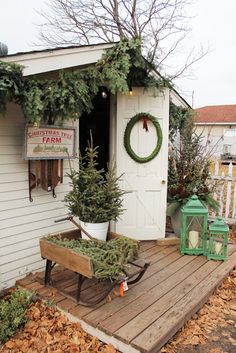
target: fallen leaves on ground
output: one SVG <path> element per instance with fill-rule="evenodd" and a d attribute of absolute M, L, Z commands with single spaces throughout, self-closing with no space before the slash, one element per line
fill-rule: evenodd
<path fill-rule="evenodd" d="M 29 308 L 27 315 L 29 320 L 23 329 L 16 334 L 14 338 L 5 343 L 1 350 L 2 353 L 77 353 L 81 352 L 86 353 L 90 352 L 97 353 L 117 353 L 116 349 L 111 345 L 107 345 L 98 340 L 97 338 L 90 335 L 83 331 L 79 323 L 72 323 L 60 312 L 54 307 L 47 306 L 44 302 L 39 300 Z"/>
<path fill-rule="evenodd" d="M 188 321 L 180 331 L 161 349 L 160 353 L 175 353 L 177 348 L 180 346 L 185 346 L 189 345 L 193 346 L 197 345 L 204 344 L 210 339 L 215 342 L 220 341 L 220 337 L 215 335 L 211 335 L 218 326 L 225 328 L 229 325 L 233 325 L 236 327 L 236 275 L 236 270 L 234 270 L 224 281 L 220 287 L 216 291 L 198 313 L 194 315 L 192 319 Z M 229 335 L 228 340 L 234 345 L 236 345 L 236 340 L 230 336 L 230 334 L 225 331 L 225 335 Z M 221 348 L 212 348 L 209 353 L 222 353 Z M 227 320 L 227 316 L 235 317 L 235 320 Z M 223 331 L 221 335 L 224 335 Z"/>
<path fill-rule="evenodd" d="M 214 348 L 210 350 L 209 353 L 222 353 L 222 349 L 220 348 Z"/>
<path fill-rule="evenodd" d="M 233 225 L 232 226 L 229 232 L 229 239 L 234 243 L 236 243 L 236 226 L 235 224 Z"/>

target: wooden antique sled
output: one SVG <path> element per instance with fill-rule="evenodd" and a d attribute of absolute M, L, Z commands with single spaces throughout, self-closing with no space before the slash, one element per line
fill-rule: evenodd
<path fill-rule="evenodd" d="M 100 297 L 92 300 L 81 299 L 81 292 L 83 283 L 86 279 L 90 279 L 94 278 L 93 263 L 90 257 L 77 253 L 72 250 L 47 241 L 47 237 L 40 239 L 40 245 L 41 255 L 43 259 L 46 259 L 46 265 L 44 281 L 45 286 L 53 286 L 53 280 L 51 274 L 52 270 L 57 263 L 63 267 L 76 273 L 78 277 L 77 286 L 76 297 L 69 297 L 74 300 L 79 304 L 90 306 L 94 305 L 104 300 L 115 287 L 125 282 L 130 285 L 139 281 L 144 274 L 150 263 L 140 258 L 137 259 L 128 263 L 116 280 L 110 281 L 109 285 L 105 287 L 104 291 L 101 293 Z M 77 239 L 81 237 L 81 226 L 75 222 L 71 216 L 57 221 L 56 222 L 68 220 L 77 226 L 77 229 L 60 233 L 61 237 L 69 240 L 73 239 Z M 110 232 L 108 235 L 108 241 L 113 238 L 123 236 L 118 234 Z M 63 290 L 56 288 L 67 297 L 69 296 Z M 85 234 L 90 238 L 92 238 L 89 234 Z M 60 234 L 56 233 L 55 236 Z M 54 235 L 50 235 L 51 238 Z"/>

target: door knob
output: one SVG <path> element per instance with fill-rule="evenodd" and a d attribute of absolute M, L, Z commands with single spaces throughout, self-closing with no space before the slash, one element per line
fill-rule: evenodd
<path fill-rule="evenodd" d="M 167 183 L 165 182 L 167 181 L 163 179 L 161 182 L 163 184 Z"/>

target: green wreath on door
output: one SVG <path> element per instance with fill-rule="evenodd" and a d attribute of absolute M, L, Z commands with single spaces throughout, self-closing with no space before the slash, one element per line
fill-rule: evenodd
<path fill-rule="evenodd" d="M 146 113 L 139 113 L 137 114 L 131 118 L 126 127 L 124 135 L 124 146 L 127 152 L 131 158 L 135 161 L 139 163 L 145 163 L 150 161 L 155 158 L 158 153 L 160 150 L 162 143 L 162 141 L 163 137 L 161 128 L 159 123 L 155 117 L 150 114 Z M 148 127 L 147 122 L 150 121 L 154 126 L 156 131 L 157 137 L 157 143 L 154 149 L 150 155 L 145 157 L 141 157 L 136 154 L 133 150 L 131 146 L 131 143 L 130 138 L 131 132 L 135 124 L 141 120 L 143 120 L 143 128 L 145 128 L 147 132 L 148 131 Z"/>

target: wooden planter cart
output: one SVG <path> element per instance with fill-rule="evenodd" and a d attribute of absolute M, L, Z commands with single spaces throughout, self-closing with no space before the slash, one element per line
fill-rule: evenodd
<path fill-rule="evenodd" d="M 74 272 L 78 275 L 77 289 L 76 298 L 70 296 L 62 290 L 57 289 L 66 296 L 74 300 L 79 304 L 87 306 L 92 306 L 104 300 L 112 290 L 115 287 L 126 281 L 128 285 L 138 282 L 142 277 L 150 264 L 150 263 L 140 258 L 128 263 L 125 267 L 123 271 L 116 280 L 110 282 L 109 287 L 102 293 L 100 297 L 94 300 L 81 300 L 81 291 L 84 280 L 94 278 L 93 263 L 91 258 L 67 248 L 47 241 L 48 236 L 40 239 L 40 249 L 42 258 L 46 260 L 46 265 L 44 281 L 45 286 L 53 286 L 53 282 L 51 275 L 52 270 L 56 264 L 58 264 Z M 58 222 L 68 220 L 77 226 L 77 229 L 60 233 L 61 238 L 70 240 L 81 238 L 81 228 L 79 224 L 74 221 L 72 217 L 67 217 L 57 221 Z M 108 235 L 108 241 L 113 238 L 120 236 L 122 236 L 111 232 Z M 88 233 L 88 238 L 92 238 Z M 53 235 L 49 235 L 50 239 Z M 55 236 L 60 235 L 56 233 Z"/>

